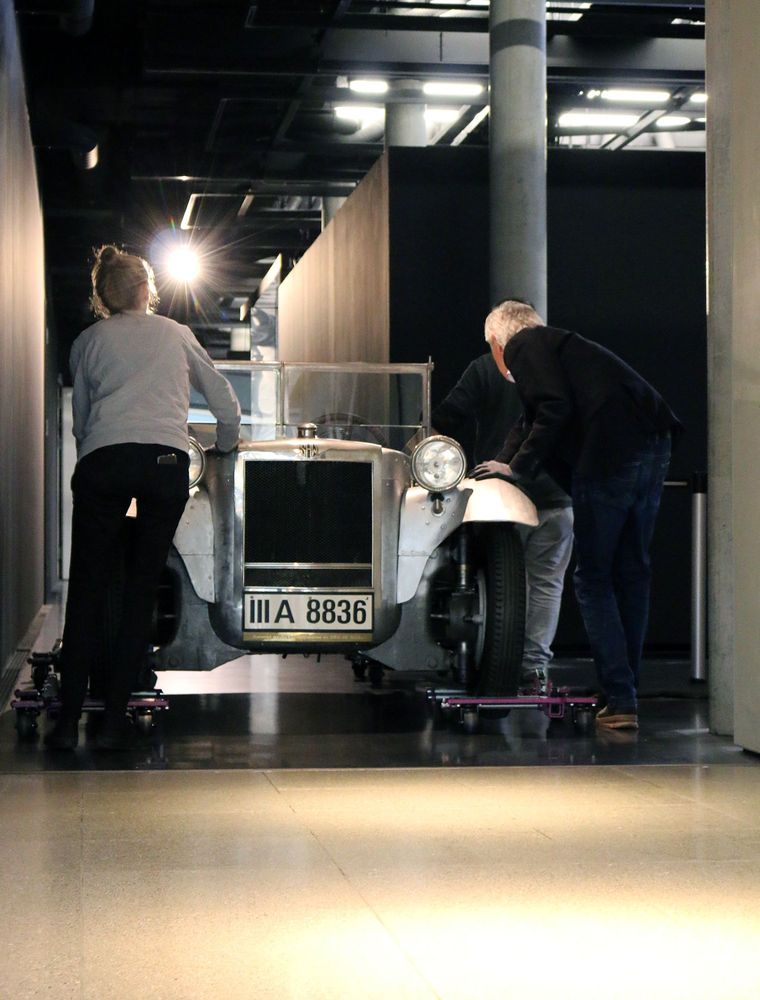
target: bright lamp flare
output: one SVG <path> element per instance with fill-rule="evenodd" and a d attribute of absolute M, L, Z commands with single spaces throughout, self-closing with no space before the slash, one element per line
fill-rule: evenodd
<path fill-rule="evenodd" d="M 466 467 L 465 455 L 460 445 L 452 439 L 444 436 L 434 436 L 420 443 L 412 456 L 412 473 L 419 485 L 432 492 L 439 492 L 451 489 L 459 483 L 464 476 Z"/>
<path fill-rule="evenodd" d="M 197 253 L 188 247 L 179 247 L 170 252 L 167 262 L 167 269 L 171 277 L 178 282 L 188 283 L 192 281 L 198 276 L 200 269 L 199 259 Z"/>

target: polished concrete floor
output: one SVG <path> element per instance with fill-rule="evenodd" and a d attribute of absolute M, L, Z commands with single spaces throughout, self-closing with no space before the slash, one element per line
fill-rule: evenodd
<path fill-rule="evenodd" d="M 14 774 L 0 777 L 4 946 L 0 954 L 1 995 L 19 1000 L 48 996 L 57 1000 L 158 1000 L 432 998 L 451 1000 L 502 998 L 753 1000 L 760 995 L 760 768 L 722 765 L 217 771 Z"/>
<path fill-rule="evenodd" d="M 172 706 L 147 749 L 130 754 L 96 753 L 85 735 L 77 752 L 50 754 L 36 741 L 17 742 L 11 712 L 0 713 L 0 874 L 6 911 L 4 948 L 0 952 L 0 998 L 74 1000 L 285 1000 L 555 998 L 756 1000 L 760 992 L 760 761 L 708 731 L 706 700 L 681 664 L 648 664 L 639 734 L 584 734 L 531 710 L 484 721 L 475 733 L 428 713 L 421 679 L 390 676 L 379 691 L 355 681 L 345 661 L 246 657 L 208 675 L 178 673 L 161 677 Z M 584 663 L 559 663 L 555 679 L 579 683 L 589 672 Z"/>

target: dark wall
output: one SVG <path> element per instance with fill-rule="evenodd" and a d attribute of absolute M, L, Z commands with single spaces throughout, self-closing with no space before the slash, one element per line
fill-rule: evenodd
<path fill-rule="evenodd" d="M 673 457 L 671 479 L 680 479 L 706 467 L 705 166 L 702 154 L 689 152 L 552 150 L 548 162 L 548 294 L 550 323 L 576 330 L 619 353 L 663 393 L 688 428 Z M 421 361 L 431 354 L 436 364 L 434 401 L 443 397 L 472 358 L 485 351 L 483 320 L 490 307 L 488 280 L 488 157 L 485 149 L 435 148 L 390 150 L 389 166 L 391 274 L 391 361 Z M 669 489 L 665 496 L 653 551 L 655 560 L 650 647 L 676 650 L 689 642 L 690 496 L 686 490 Z M 583 643 L 583 630 L 568 586 L 558 638 L 559 647 Z"/>
<path fill-rule="evenodd" d="M 548 211 L 548 279 L 550 322 L 576 330 L 617 352 L 663 393 L 688 429 L 674 456 L 672 471 L 679 477 L 706 466 L 706 273 L 705 160 L 702 153 L 655 151 L 557 151 L 549 157 Z"/>
<path fill-rule="evenodd" d="M 397 362 L 421 362 L 432 356 L 436 366 L 433 384 L 434 402 L 443 397 L 472 358 L 487 349 L 483 337 L 483 320 L 490 307 L 488 284 L 488 160 L 484 150 L 463 148 L 392 148 L 388 149 L 390 272 L 390 360 Z"/>
<path fill-rule="evenodd" d="M 688 479 L 694 471 L 706 469 L 706 287 L 705 159 L 701 153 L 628 151 L 614 152 L 560 151 L 550 157 L 548 201 L 549 268 L 548 273 L 550 321 L 577 330 L 617 352 L 662 392 L 688 429 L 674 451 L 670 480 Z M 691 491 L 671 486 L 665 490 L 652 551 L 654 564 L 649 645 L 666 651 L 689 643 L 690 619 Z M 565 599 L 557 642 L 583 643 L 585 634 L 573 599 Z"/>
<path fill-rule="evenodd" d="M 0 667 L 13 652 L 43 603 L 44 525 L 44 282 L 42 221 L 37 188 L 34 154 L 31 142 L 13 4 L 8 0 L 0 0 L 0 503 Z"/>

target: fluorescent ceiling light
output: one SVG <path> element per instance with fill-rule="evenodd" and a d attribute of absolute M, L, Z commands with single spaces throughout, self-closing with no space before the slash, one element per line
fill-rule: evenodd
<path fill-rule="evenodd" d="M 679 128 L 691 123 L 691 118 L 687 116 L 675 115 L 667 115 L 657 120 L 656 125 L 659 128 L 667 129 L 668 128 Z"/>
<path fill-rule="evenodd" d="M 561 114 L 557 122 L 560 127 L 573 128 L 601 128 L 624 129 L 633 125 L 639 120 L 639 116 L 634 114 L 576 111 L 571 111 Z"/>
<path fill-rule="evenodd" d="M 684 25 L 701 26 L 705 26 L 705 21 L 696 19 L 674 18 L 670 20 L 672 25 Z"/>
<path fill-rule="evenodd" d="M 355 121 L 363 125 L 381 121 L 384 116 L 384 108 L 376 106 L 366 106 L 365 105 L 344 105 L 336 106 L 334 110 L 336 117 L 343 120 Z"/>
<path fill-rule="evenodd" d="M 635 103 L 648 106 L 658 104 L 664 104 L 670 99 L 671 95 L 669 91 L 659 90 L 646 90 L 614 88 L 602 90 L 600 95 L 603 100 L 615 102 Z"/>
<path fill-rule="evenodd" d="M 693 94 L 689 100 L 689 103 L 707 104 L 707 94 L 703 92 Z"/>
<path fill-rule="evenodd" d="M 191 193 L 182 219 L 180 225 L 180 229 L 184 230 L 188 230 L 192 228 L 191 224 L 191 220 L 195 207 L 196 200 L 202 197 L 202 195 L 195 193 Z"/>
<path fill-rule="evenodd" d="M 349 86 L 352 91 L 365 94 L 381 94 L 386 93 L 388 89 L 388 85 L 387 81 L 380 79 L 354 79 L 350 81 Z"/>
<path fill-rule="evenodd" d="M 433 6 L 445 6 L 460 5 L 463 0 L 430 0 L 430 4 Z M 485 8 L 490 7 L 490 0 L 465 0 L 465 5 L 467 6 Z M 452 13 L 456 16 L 459 12 L 454 10 Z"/>
<path fill-rule="evenodd" d="M 484 88 L 480 83 L 468 82 L 453 82 L 429 82 L 424 84 L 423 89 L 424 93 L 431 96 L 450 96 L 475 97 L 481 94 Z"/>
<path fill-rule="evenodd" d="M 456 120 L 460 117 L 460 113 L 457 109 L 443 108 L 427 108 L 425 111 L 425 121 L 431 124 L 438 123 L 446 124 Z"/>
<path fill-rule="evenodd" d="M 547 20 L 564 21 L 579 21 L 583 16 L 583 12 L 591 7 L 591 2 L 564 2 L 564 0 L 555 0 L 555 2 L 547 2 Z M 579 13 L 565 12 L 554 12 L 552 9 L 557 7 L 578 9 Z"/>
<path fill-rule="evenodd" d="M 462 9 L 463 0 L 428 0 L 428 6 L 416 6 L 412 4 L 401 9 L 399 4 L 395 13 L 404 15 L 417 16 L 425 16 L 431 14 L 431 8 L 442 7 L 447 9 L 435 12 L 439 18 L 478 17 L 481 11 L 485 13 L 490 5 L 490 0 L 465 0 L 464 5 L 471 10 Z"/>

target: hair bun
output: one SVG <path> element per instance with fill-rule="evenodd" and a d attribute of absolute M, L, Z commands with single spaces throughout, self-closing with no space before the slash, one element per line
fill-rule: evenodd
<path fill-rule="evenodd" d="M 115 245 L 102 245 L 96 252 L 96 259 L 98 263 L 109 264 L 122 254 Z"/>

